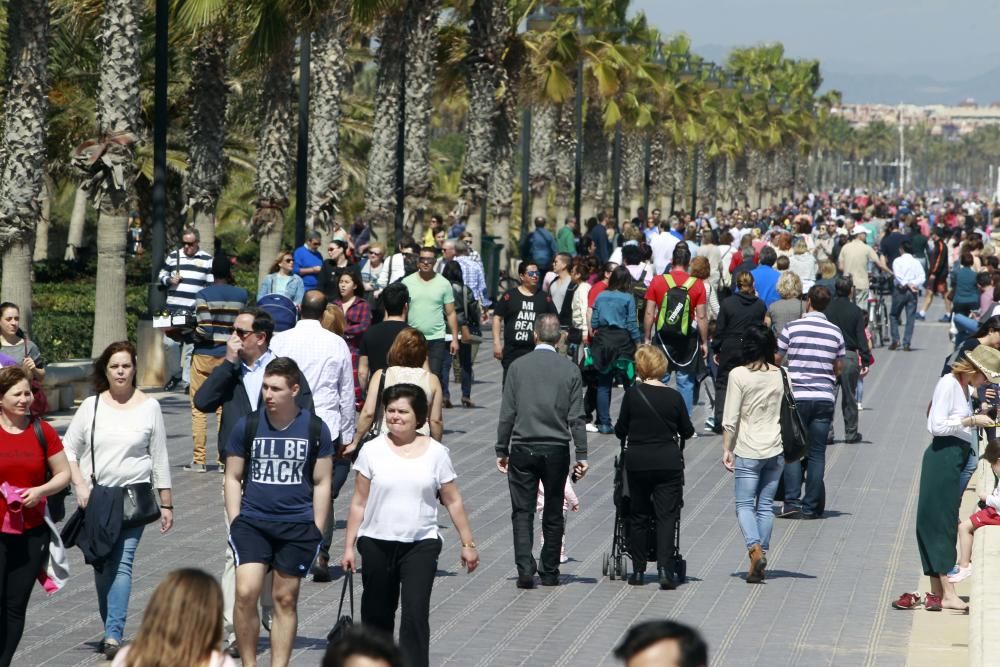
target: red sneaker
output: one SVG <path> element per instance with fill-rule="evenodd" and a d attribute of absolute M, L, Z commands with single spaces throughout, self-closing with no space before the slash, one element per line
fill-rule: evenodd
<path fill-rule="evenodd" d="M 928 611 L 942 611 L 941 597 L 927 592 L 925 596 L 924 608 Z"/>
<path fill-rule="evenodd" d="M 915 592 L 913 593 L 903 593 L 898 599 L 892 603 L 893 608 L 897 609 L 906 610 L 912 609 L 921 604 L 921 600 L 919 594 Z"/>

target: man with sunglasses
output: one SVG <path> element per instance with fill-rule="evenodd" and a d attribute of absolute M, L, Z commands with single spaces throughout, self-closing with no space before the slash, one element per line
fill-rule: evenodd
<path fill-rule="evenodd" d="M 424 247 L 419 250 L 417 272 L 406 277 L 402 282 L 407 287 L 410 298 L 408 317 L 408 324 L 423 333 L 428 345 L 428 361 L 431 371 L 441 378 L 444 356 L 447 350 L 452 355 L 457 355 L 459 350 L 458 322 L 454 304 L 454 295 L 450 281 L 434 271 L 436 259 L 436 250 L 432 247 Z M 450 345 L 445 341 L 446 323 L 452 338 Z"/>
<path fill-rule="evenodd" d="M 159 282 L 167 288 L 166 308 L 172 314 L 184 311 L 194 314 L 196 305 L 196 295 L 212 281 L 212 256 L 199 248 L 200 237 L 197 229 L 189 227 L 182 232 L 182 246 L 169 254 L 166 258 L 158 276 Z M 165 337 L 164 342 L 169 375 L 164 391 L 171 391 L 177 388 L 187 389 L 190 383 L 190 370 L 193 347 L 192 342 L 183 342 Z"/>
<path fill-rule="evenodd" d="M 558 314 L 551 298 L 547 293 L 538 290 L 540 270 L 537 264 L 532 261 L 522 261 L 518 268 L 520 285 L 507 291 L 495 304 L 492 326 L 494 357 L 502 362 L 504 382 L 511 362 L 535 350 L 534 325 L 537 317 L 545 313 Z"/>
<path fill-rule="evenodd" d="M 261 397 L 265 366 L 276 357 L 269 347 L 274 330 L 274 322 L 270 314 L 256 307 L 241 309 L 234 322 L 233 333 L 227 340 L 224 360 L 212 372 L 194 396 L 194 407 L 203 412 L 213 412 L 221 407 L 222 413 L 219 423 L 218 442 L 219 460 L 225 461 L 224 449 L 236 425 L 242 418 L 261 407 Z M 224 596 L 224 632 L 227 647 L 235 647 L 235 633 L 233 623 L 233 610 L 235 602 L 235 561 L 231 550 L 227 549 L 226 564 L 221 582 Z M 301 409 L 314 413 L 314 406 L 310 386 L 301 371 L 298 383 L 300 389 L 295 398 L 296 405 Z M 269 618 L 268 610 L 271 606 L 269 593 L 262 602 L 264 610 L 261 618 Z M 264 590 L 270 591 L 269 583 Z M 219 470 L 224 473 L 224 465 Z"/>
<path fill-rule="evenodd" d="M 318 231 L 312 230 L 307 235 L 303 245 L 295 250 L 293 255 L 294 261 L 294 273 L 302 278 L 305 291 L 313 290 L 318 288 L 320 275 L 323 269 L 324 259 L 319 250 L 321 243 L 321 236 Z"/>

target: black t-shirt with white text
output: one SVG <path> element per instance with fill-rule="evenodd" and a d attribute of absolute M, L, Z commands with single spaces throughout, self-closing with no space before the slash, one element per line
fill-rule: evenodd
<path fill-rule="evenodd" d="M 537 315 L 546 313 L 557 314 L 550 295 L 540 291 L 530 297 L 526 296 L 516 287 L 505 293 L 494 306 L 494 314 L 502 318 L 504 325 L 504 358 L 510 358 L 519 356 L 534 349 L 534 325 Z"/>

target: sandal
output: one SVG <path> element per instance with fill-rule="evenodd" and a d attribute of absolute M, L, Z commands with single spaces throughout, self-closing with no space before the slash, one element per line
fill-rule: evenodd
<path fill-rule="evenodd" d="M 903 593 L 898 599 L 892 603 L 892 607 L 896 609 L 905 610 L 913 609 L 921 604 L 921 599 L 919 593 L 914 592 L 912 593 Z"/>

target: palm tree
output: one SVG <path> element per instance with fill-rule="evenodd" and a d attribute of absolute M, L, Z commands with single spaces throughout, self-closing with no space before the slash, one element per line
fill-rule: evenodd
<path fill-rule="evenodd" d="M 409 0 L 406 12 L 406 85 L 404 157 L 406 226 L 412 230 L 420 222 L 429 203 L 431 184 L 431 171 L 429 134 L 433 107 L 432 100 L 435 80 L 438 37 L 438 20 L 441 10 L 441 0 Z"/>
<path fill-rule="evenodd" d="M 91 178 L 88 190 L 99 213 L 97 241 L 98 254 L 94 328 L 91 355 L 96 358 L 111 342 L 126 339 L 125 276 L 125 258 L 129 203 L 135 176 L 135 145 L 140 135 L 140 93 L 141 23 L 146 3 L 142 0 L 105 0 L 100 33 L 101 61 L 97 107 L 98 141 L 91 149 L 79 151 L 75 157 L 77 164 L 86 165 Z"/>
<path fill-rule="evenodd" d="M 309 136 L 309 192 L 307 216 L 313 228 L 328 229 L 338 208 L 343 182 L 340 151 L 340 140 L 343 92 L 349 71 L 347 48 L 350 31 L 349 8 L 345 0 L 338 0 L 318 18 L 312 37 L 312 53 Z"/>
<path fill-rule="evenodd" d="M 215 229 L 215 215 L 226 174 L 227 161 L 224 149 L 226 138 L 226 114 L 228 94 L 227 65 L 228 28 L 221 22 L 200 29 L 192 54 L 192 77 L 189 89 L 191 108 L 188 120 L 189 166 L 185 183 L 185 195 L 188 207 L 192 210 L 194 227 L 199 231 L 201 243 L 210 253 L 214 247 Z"/>
<path fill-rule="evenodd" d="M 41 214 L 40 201 L 43 197 L 47 133 L 48 89 L 49 8 L 47 0 L 11 0 L 7 8 L 7 72 L 2 119 L 3 136 L 0 151 L 0 246 L 3 250 L 3 276 L 2 299 L 20 304 L 23 328 L 30 330 L 32 297 L 31 278 L 32 242 Z"/>

